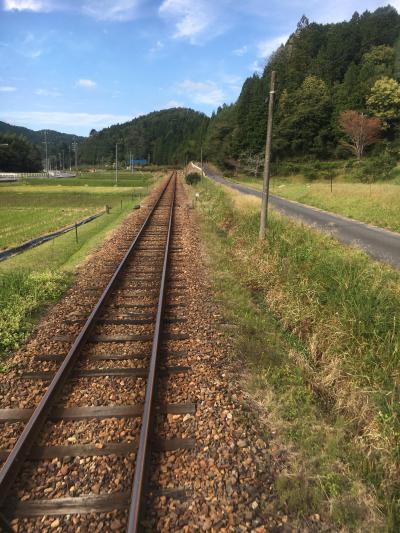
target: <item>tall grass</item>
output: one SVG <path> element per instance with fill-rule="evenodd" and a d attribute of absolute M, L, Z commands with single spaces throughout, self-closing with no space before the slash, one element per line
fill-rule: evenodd
<path fill-rule="evenodd" d="M 332 440 L 341 443 L 337 452 L 343 462 L 369 489 L 371 496 L 376 493 L 389 530 L 397 531 L 399 527 L 400 500 L 399 469 L 400 431 L 399 374 L 400 338 L 398 327 L 400 316 L 400 273 L 370 260 L 364 253 L 340 245 L 333 239 L 276 215 L 271 216 L 267 241 L 260 244 L 257 237 L 259 220 L 258 210 L 246 201 L 244 206 L 232 200 L 235 193 L 228 193 L 210 183 L 205 183 L 201 192 L 200 208 L 203 216 L 214 232 L 223 236 L 227 243 L 225 268 L 236 268 L 236 283 L 242 284 L 258 302 L 267 306 L 287 333 L 298 340 L 304 350 L 292 349 L 290 362 L 272 368 L 270 357 L 263 362 L 267 378 L 276 384 L 276 374 L 288 385 L 291 394 L 285 393 L 292 402 L 296 389 L 300 396 L 293 404 L 305 407 L 315 401 L 335 422 L 331 434 L 342 433 L 345 438 Z M 337 512 L 339 523 L 343 518 L 343 504 Z M 292 407 L 296 416 L 303 417 L 301 409 Z M 303 426 L 301 434 L 306 441 L 308 435 Z M 308 387 L 300 386 L 303 379 Z M 296 442 L 297 428 L 292 439 Z"/>
<path fill-rule="evenodd" d="M 289 177 L 272 176 L 270 188 L 271 193 L 282 197 L 361 221 L 394 231 L 400 231 L 400 186 L 394 182 L 360 183 L 353 183 L 340 181 L 335 178 L 331 187 L 329 180 L 306 181 L 302 175 L 293 175 Z M 234 180 L 260 190 L 262 189 L 262 180 L 243 175 L 240 175 Z"/>
<path fill-rule="evenodd" d="M 35 322 L 35 314 L 39 307 L 58 299 L 62 294 L 68 285 L 70 276 L 65 272 L 57 272 L 53 271 L 37 272 L 11 271 L 0 275 L 0 370 L 1 368 L 1 356 L 17 348 L 26 338 L 30 332 Z"/>

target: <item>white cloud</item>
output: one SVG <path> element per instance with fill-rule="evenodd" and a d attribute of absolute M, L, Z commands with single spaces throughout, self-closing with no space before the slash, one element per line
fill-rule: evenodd
<path fill-rule="evenodd" d="M 4 10 L 9 11 L 14 11 L 12 10 L 21 11 L 27 10 L 37 12 L 50 11 L 52 8 L 52 2 L 44 0 L 4 0 Z"/>
<path fill-rule="evenodd" d="M 258 51 L 258 57 L 266 59 L 274 52 L 283 44 L 285 44 L 290 35 L 286 34 L 280 36 L 267 39 L 262 41 L 258 43 L 257 47 Z"/>
<path fill-rule="evenodd" d="M 4 11 L 19 11 L 50 12 L 59 9 L 69 11 L 71 10 L 81 12 L 98 20 L 122 21 L 131 20 L 137 17 L 138 13 L 138 8 L 142 0 L 82 0 L 75 2 L 69 2 L 66 0 L 4 0 Z"/>
<path fill-rule="evenodd" d="M 151 47 L 149 51 L 150 54 L 156 54 L 161 51 L 164 47 L 164 43 L 162 41 L 158 40 L 154 45 L 154 46 Z"/>
<path fill-rule="evenodd" d="M 139 15 L 139 6 L 142 2 L 139 0 L 86 0 L 82 8 L 84 13 L 97 19 L 98 20 L 123 21 L 131 20 L 135 18 Z"/>
<path fill-rule="evenodd" d="M 14 92 L 18 89 L 16 87 L 12 86 L 0 86 L 0 92 Z"/>
<path fill-rule="evenodd" d="M 50 97 L 56 97 L 61 96 L 62 93 L 60 92 L 56 89 L 50 89 L 52 90 L 44 89 L 40 88 L 35 91 L 35 94 L 39 96 Z"/>
<path fill-rule="evenodd" d="M 163 108 L 163 109 L 167 109 L 174 108 L 183 107 L 183 103 L 176 100 L 171 100 L 167 102 Z"/>
<path fill-rule="evenodd" d="M 31 31 L 25 32 L 23 37 L 16 38 L 15 43 L 15 50 L 20 54 L 25 57 L 29 59 L 36 59 L 40 57 L 47 50 L 48 44 L 52 37 L 53 33 L 52 31 L 47 32 L 40 34 L 35 34 Z"/>
<path fill-rule="evenodd" d="M 81 87 L 87 89 L 95 89 L 97 85 L 93 80 L 87 79 L 80 79 L 76 82 L 76 86 Z"/>
<path fill-rule="evenodd" d="M 193 44 L 197 44 L 199 40 L 208 39 L 214 37 L 223 31 L 221 7 L 224 1 L 218 3 L 207 0 L 164 0 L 159 9 L 160 15 L 166 19 L 172 21 L 174 28 L 173 37 L 187 39 Z"/>
<path fill-rule="evenodd" d="M 221 105 L 224 101 L 224 92 L 213 82 L 208 81 L 206 82 L 198 82 L 190 80 L 185 80 L 178 85 L 177 88 L 178 93 L 184 95 L 194 103 L 215 106 Z"/>
<path fill-rule="evenodd" d="M 9 123 L 19 123 L 23 125 L 27 124 L 39 128 L 43 127 L 50 128 L 66 127 L 77 128 L 81 127 L 96 128 L 101 128 L 112 124 L 125 122 L 133 118 L 127 115 L 102 114 L 63 112 L 19 111 L 14 112 L 0 112 L 1 119 Z"/>
<path fill-rule="evenodd" d="M 31 58 L 32 59 L 36 59 L 42 55 L 43 54 L 43 50 L 37 49 L 38 50 L 33 50 L 30 52 L 25 52 L 25 54 L 24 55 Z"/>
<path fill-rule="evenodd" d="M 233 54 L 239 57 L 241 57 L 247 53 L 248 51 L 248 46 L 246 45 L 243 46 L 237 49 L 233 50 Z"/>

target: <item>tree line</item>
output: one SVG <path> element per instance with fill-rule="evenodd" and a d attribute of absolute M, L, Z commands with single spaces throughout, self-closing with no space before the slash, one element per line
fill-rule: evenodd
<path fill-rule="evenodd" d="M 350 138 L 344 114 L 352 111 L 359 115 L 379 119 L 381 142 L 372 149 L 378 153 L 387 150 L 394 152 L 399 148 L 400 130 L 400 17 L 394 8 L 387 6 L 373 12 L 355 13 L 350 21 L 333 24 L 322 24 L 312 23 L 304 16 L 286 43 L 278 48 L 269 59 L 262 74 L 255 74 L 246 80 L 236 103 L 222 106 L 212 116 L 206 133 L 205 152 L 207 157 L 228 168 L 236 165 L 238 161 L 255 169 L 262 158 L 265 143 L 267 112 L 266 98 L 269 88 L 271 72 L 276 70 L 278 79 L 274 120 L 273 155 L 275 160 L 324 159 L 346 157 Z"/>
<path fill-rule="evenodd" d="M 42 170 L 42 160 L 39 148 L 21 135 L 11 134 L 0 134 L 0 171 L 7 172 L 38 172 Z"/>

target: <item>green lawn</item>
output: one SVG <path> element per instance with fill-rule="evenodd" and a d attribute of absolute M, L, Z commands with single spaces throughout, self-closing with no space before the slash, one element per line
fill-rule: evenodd
<path fill-rule="evenodd" d="M 312 206 L 394 231 L 400 232 L 400 184 L 388 182 L 381 182 L 370 184 L 359 183 L 333 182 L 332 193 L 329 180 L 307 182 L 300 176 L 283 177 L 275 176 L 271 180 L 270 190 L 272 194 Z M 242 175 L 234 180 L 260 190 L 262 189 L 262 180 Z"/>
<path fill-rule="evenodd" d="M 118 186 L 113 186 L 107 173 L 100 177 L 96 177 L 95 181 L 91 181 L 93 174 L 81 181 L 64 179 L 34 180 L 14 185 L 0 185 L 0 249 L 8 248 L 40 235 L 53 231 L 105 209 L 106 204 L 111 206 L 113 210 L 121 211 L 121 201 L 123 207 L 132 204 L 133 199 L 141 196 L 146 193 L 153 177 L 149 174 L 143 174 L 134 181 L 129 177 L 120 181 Z M 85 179 L 90 185 L 84 183 Z M 103 181 L 101 186 L 99 179 Z"/>

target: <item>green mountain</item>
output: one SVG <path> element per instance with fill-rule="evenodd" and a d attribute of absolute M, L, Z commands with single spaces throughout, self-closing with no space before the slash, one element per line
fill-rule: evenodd
<path fill-rule="evenodd" d="M 277 71 L 276 105 L 274 115 L 273 157 L 278 160 L 286 159 L 343 157 L 345 153 L 339 141 L 342 135 L 337 123 L 340 113 L 345 110 L 353 110 L 384 119 L 383 141 L 374 150 L 390 149 L 395 151 L 400 145 L 400 16 L 392 6 L 386 6 L 373 12 L 355 13 L 350 21 L 333 24 L 316 24 L 303 17 L 287 42 L 272 54 L 261 75 L 256 74 L 246 80 L 236 103 L 230 106 L 221 106 L 211 118 L 205 140 L 205 156 L 227 167 L 234 165 L 237 160 L 248 160 L 263 155 L 266 132 L 267 108 L 266 98 L 269 90 L 271 70 Z"/>
<path fill-rule="evenodd" d="M 115 161 L 115 146 L 118 142 L 118 157 L 120 161 L 128 161 L 131 152 L 133 159 L 145 159 L 150 158 L 151 163 L 162 164 L 183 164 L 186 159 L 198 159 L 200 150 L 201 138 L 208 126 L 209 118 L 202 113 L 184 108 L 175 108 L 154 112 L 134 119 L 126 123 L 114 125 L 99 131 L 92 130 L 89 137 L 80 148 L 80 162 L 87 164 L 94 164 L 103 160 L 109 162 Z"/>
<path fill-rule="evenodd" d="M 60 157 L 64 158 L 65 166 L 69 166 L 69 162 L 70 152 L 72 161 L 74 160 L 74 155 L 72 145 L 75 141 L 79 144 L 83 143 L 86 137 L 63 133 L 51 130 L 46 130 L 48 152 L 48 156 L 52 161 L 52 165 L 55 165 L 56 158 L 59 163 Z M 13 125 L 0 121 L 0 134 L 21 136 L 37 147 L 43 160 L 45 157 L 45 147 L 44 143 L 45 139 L 45 130 L 40 130 L 36 131 L 23 127 Z"/>

